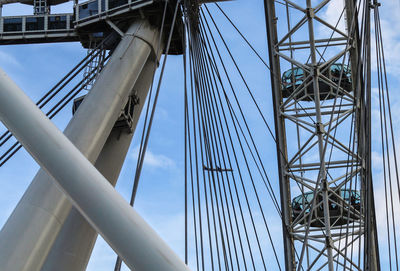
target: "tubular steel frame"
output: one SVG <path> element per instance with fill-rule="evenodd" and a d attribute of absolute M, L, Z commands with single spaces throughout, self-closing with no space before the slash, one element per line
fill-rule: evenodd
<path fill-rule="evenodd" d="M 369 138 L 370 132 L 368 98 L 370 86 L 364 92 L 363 69 L 360 53 L 359 20 L 355 1 L 345 1 L 343 10 L 335 26 L 325 19 L 322 12 L 332 0 L 323 0 L 313 4 L 310 0 L 304 1 L 304 7 L 289 0 L 284 0 L 279 3 L 281 10 L 277 19 L 275 0 L 265 0 L 265 9 L 274 107 L 281 203 L 283 216 L 282 220 L 286 270 L 333 270 L 338 267 L 342 270 L 379 270 L 379 263 L 376 248 L 375 214 L 371 204 L 373 200 L 371 183 Z M 339 63 L 351 66 L 352 90 L 344 89 L 328 76 L 329 68 L 332 63 Z M 287 97 L 283 99 L 282 91 L 281 66 L 286 69 L 301 68 L 304 72 L 304 79 L 300 85 L 292 84 L 293 92 Z M 358 210 L 342 197 L 341 189 L 361 191 L 361 202 Z M 297 193 L 290 190 L 297 190 L 303 197 L 303 210 L 294 218 L 291 200 Z M 322 83 L 330 88 L 330 93 L 336 97 L 332 99 L 320 95 L 320 88 Z M 339 215 L 331 217 L 332 207 L 342 211 Z M 305 192 L 314 194 L 311 202 L 305 200 Z M 339 28 L 340 21 L 344 22 L 345 30 Z M 308 93 L 306 89 L 312 86 L 313 93 Z M 343 68 L 338 81 L 343 78 Z M 330 33 L 328 37 L 323 35 Z"/>

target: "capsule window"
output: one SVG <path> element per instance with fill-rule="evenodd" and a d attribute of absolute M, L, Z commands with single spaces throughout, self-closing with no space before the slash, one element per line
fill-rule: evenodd
<path fill-rule="evenodd" d="M 31 31 L 44 30 L 44 17 L 27 17 L 26 20 L 26 29 L 27 31 Z"/>
<path fill-rule="evenodd" d="M 13 32 L 22 31 L 22 18 L 5 18 L 4 21 L 4 32 Z"/>
<path fill-rule="evenodd" d="M 119 7 L 124 5 L 128 3 L 128 1 L 126 0 L 109 0 L 109 9 L 111 9 Z"/>
<path fill-rule="evenodd" d="M 67 16 L 50 16 L 48 19 L 48 29 L 51 30 L 62 29 L 66 29 L 67 27 Z"/>
<path fill-rule="evenodd" d="M 91 16 L 96 15 L 99 13 L 98 6 L 98 1 L 93 1 L 79 6 L 79 19 L 83 19 Z"/>

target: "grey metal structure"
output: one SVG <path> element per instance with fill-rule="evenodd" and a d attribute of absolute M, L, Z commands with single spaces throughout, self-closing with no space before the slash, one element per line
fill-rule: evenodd
<path fill-rule="evenodd" d="M 51 43 L 58 42 L 73 42 L 80 41 L 85 48 L 91 48 L 94 39 L 101 40 L 116 30 L 114 24 L 120 27 L 122 32 L 126 31 L 129 26 L 126 20 L 140 19 L 144 16 L 151 22 L 157 22 L 161 19 L 164 0 L 128 0 L 124 1 L 114 0 L 91 0 L 78 3 L 74 6 L 73 13 L 62 14 L 40 13 L 32 15 L 14 16 L 5 16 L 0 19 L 0 45 L 17 44 Z M 172 38 L 171 47 L 169 51 L 170 54 L 182 54 L 183 50 L 182 41 L 182 31 L 178 29 L 182 28 L 182 19 L 176 21 L 177 26 Z M 167 11 L 168 18 L 172 18 L 173 6 L 172 0 Z M 35 2 L 13 1 L 23 3 L 32 4 Z M 0 8 L 9 1 L 0 2 Z M 56 4 L 68 1 L 62 0 Z"/>
<path fill-rule="evenodd" d="M 359 16 L 355 6 L 357 1 L 344 1 L 344 6 L 335 21 L 329 21 L 321 15 L 330 4 L 331 0 L 294 2 L 286 0 L 279 4 L 272 0 L 264 0 L 266 17 L 275 119 L 281 202 L 283 215 L 282 220 L 286 270 L 379 270 L 379 261 L 377 253 L 375 214 L 372 205 L 366 206 L 373 200 L 371 183 L 369 138 L 370 134 L 368 99 L 368 87 L 364 89 L 363 64 L 360 60 Z M 277 13 L 287 15 L 276 18 Z"/>
<path fill-rule="evenodd" d="M 95 162 L 123 108 L 126 104 L 136 85 L 141 92 L 136 94 L 144 99 L 148 90 L 149 78 L 153 75 L 155 67 L 157 47 L 159 38 L 159 31 L 145 20 L 139 20 L 134 23 L 125 34 L 106 66 L 103 70 L 92 89 L 81 105 L 65 131 L 65 133 L 70 139 L 90 161 Z M 15 210 L 0 233 L 1 244 L 0 265 L 8 270 L 41 270 L 43 264 L 64 223 L 67 219 L 71 208 L 71 203 L 46 174 L 42 169 L 38 174 L 28 189 Z M 143 81 L 137 81 L 140 76 Z M 139 119 L 137 115 L 135 122 Z M 140 75 L 143 70 L 144 74 Z"/>
<path fill-rule="evenodd" d="M 98 232 L 106 240 L 124 262 L 133 270 L 190 270 L 185 265 L 112 187 L 117 180 L 162 53 L 179 54 L 183 51 L 182 20 L 177 0 L 167 1 L 148 0 L 106 1 L 94 0 L 75 4 L 73 14 L 50 14 L 50 6 L 64 1 L 48 1 L 42 0 L 24 1 L 4 0 L 0 5 L 18 2 L 34 6 L 34 15 L 6 17 L 0 17 L 0 44 L 16 44 L 77 41 L 90 50 L 101 50 L 88 63 L 83 77 L 91 76 L 89 80 L 83 80 L 82 87 L 89 91 L 85 98 L 77 98 L 73 108 L 74 116 L 62 135 L 5 74 L 1 71 L 1 99 L 5 106 L 1 105 L 0 119 L 12 132 L 42 167 L 0 232 L 0 268 L 11 271 L 86 270 Z M 14 113 L 16 108 L 30 117 L 22 119 L 22 115 Z M 165 23 L 161 21 L 161 12 L 165 6 Z M 106 50 L 111 51 L 110 58 L 106 57 Z"/>
<path fill-rule="evenodd" d="M 153 270 L 188 271 L 189 269 L 134 210 L 125 200 L 73 144 L 15 84 L 6 76 L 4 72 L 0 71 L 0 86 L 1 90 L 0 95 L 0 119 L 16 136 L 29 152 L 43 167 L 77 209 L 121 257 L 132 270 Z M 6 266 L 6 270 L 13 270 L 12 265 L 10 269 Z M 18 108 L 24 108 L 23 112 Z M 30 132 L 26 133 L 28 127 Z"/>
<path fill-rule="evenodd" d="M 70 210 L 67 218 L 58 235 L 41 270 L 85 270 L 89 260 L 97 237 L 97 233 L 86 220 L 75 208 Z M 133 136 L 142 109 L 153 77 L 156 64 L 156 59 L 149 59 L 145 65 L 138 80 L 133 89 L 132 94 L 140 102 L 134 106 L 133 122 L 129 123 L 127 121 L 125 126 L 117 125 L 118 121 L 111 132 L 95 164 L 96 168 L 102 173 L 114 187 L 116 183 L 122 166 Z"/>
<path fill-rule="evenodd" d="M 0 0 L 0 5 L 17 2 L 33 5 L 35 15 L 0 17 L 0 44 L 14 44 L 79 41 L 90 50 L 112 50 L 111 57 L 103 68 L 104 54 L 99 54 L 99 63 L 91 62 L 94 66 L 87 66 L 87 75 L 98 69 L 95 80 L 88 80 L 84 83 L 89 91 L 62 135 L 6 75 L 0 71 L 0 118 L 42 167 L 0 233 L 0 267 L 8 271 L 42 271 L 63 270 L 85 271 L 98 233 L 102 236 L 132 270 L 190 270 L 186 266 L 113 188 L 117 180 L 162 53 L 181 54 L 184 49 L 181 17 L 175 21 L 179 0 L 168 0 L 167 21 L 162 32 L 160 18 L 164 0 L 92 0 L 75 4 L 73 14 L 50 14 L 50 6 L 64 1 L 26 0 Z M 334 23 L 319 15 L 333 0 L 307 0 L 300 4 L 287 0 L 277 6 L 275 0 L 264 0 L 267 26 L 275 121 L 286 270 L 380 270 L 372 187 L 370 147 L 370 85 L 364 81 L 363 72 L 370 68 L 370 63 L 362 63 L 360 55 L 359 16 L 355 1 L 346 0 L 341 14 Z M 99 49 L 94 45 L 107 40 L 110 35 L 112 39 Z M 285 18 L 276 18 L 278 8 L 281 14 L 286 14 Z M 166 44 L 166 35 L 170 31 L 171 43 Z M 193 1 L 196 5 L 215 1 Z"/>

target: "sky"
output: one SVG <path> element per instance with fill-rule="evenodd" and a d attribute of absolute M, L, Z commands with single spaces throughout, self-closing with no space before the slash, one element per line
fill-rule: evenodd
<path fill-rule="evenodd" d="M 184 254 L 184 164 L 183 87 L 183 77 L 182 56 L 169 56 L 156 113 L 137 198 L 135 208 L 182 259 Z M 48 44 L 0 46 L 0 66 L 33 100 L 37 100 L 71 69 L 86 53 L 79 43 L 58 43 Z M 26 151 L 22 150 L 0 170 L 0 227 L 4 224 L 39 168 Z M 238 59 L 251 88 L 258 96 L 268 122 L 273 126 L 273 116 L 269 72 L 263 67 L 241 39 L 222 18 L 218 16 L 217 21 L 221 23 L 225 37 Z M 396 94 L 400 80 L 400 15 L 400 0 L 388 0 L 382 3 L 381 18 L 390 87 L 394 117 L 400 114 L 400 98 Z M 267 48 L 263 4 L 263 0 L 236 0 L 222 3 L 221 6 L 263 58 L 267 61 Z M 135 135 L 116 188 L 128 201 L 132 186 L 140 136 Z M 116 255 L 103 239 L 98 238 L 87 270 L 92 271 L 113 270 Z M 373 157 L 375 162 L 373 166 L 377 189 L 377 197 L 383 196 L 381 156 L 379 148 L 379 127 L 373 124 Z M 266 169 L 273 180 L 277 180 L 277 173 L 274 142 L 264 129 L 254 129 L 257 139 L 267 138 L 262 150 L 272 157 Z M 3 15 L 31 14 L 31 7 L 18 4 L 14 4 L 3 8 Z M 53 121 L 62 131 L 71 117 L 70 107 L 66 108 Z M 342 4 L 342 0 L 334 0 L 325 14 L 326 18 L 335 17 Z M 377 92 L 376 85 L 373 90 L 373 123 L 379 123 Z M 71 3 L 54 7 L 51 12 L 71 12 Z M 273 229 L 275 241 L 280 242 L 280 226 L 276 225 Z M 400 118 L 394 118 L 395 135 L 400 133 Z M 250 117 L 256 111 L 250 107 L 248 109 Z M 380 211 L 384 206 L 379 201 L 377 206 Z M 378 220 L 383 219 L 382 212 L 378 212 Z M 282 255 L 282 244 L 277 246 Z M 0 132 L 4 131 L 4 127 L 0 125 Z M 143 124 L 139 122 L 139 132 Z M 270 218 L 274 219 L 271 211 Z"/>

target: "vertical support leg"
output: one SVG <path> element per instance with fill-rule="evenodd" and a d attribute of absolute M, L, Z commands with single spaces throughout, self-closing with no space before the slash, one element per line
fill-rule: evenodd
<path fill-rule="evenodd" d="M 41 270 L 44 271 L 51 271 L 55 270 L 60 271 L 85 271 L 98 234 L 80 213 L 74 208 L 72 208 Z M 116 183 L 127 152 L 142 109 L 156 68 L 156 64 L 154 59 L 149 59 L 144 68 L 134 88 L 133 92 L 139 100 L 139 104 L 135 105 L 132 128 L 132 132 L 117 130 L 112 131 L 95 165 L 107 180 L 114 186 Z"/>
<path fill-rule="evenodd" d="M 130 269 L 136 270 L 159 271 L 189 271 L 188 267 L 182 261 L 128 203 L 74 145 L 4 73 L 0 70 L 0 119 L 11 131 L 21 143 L 35 159 L 48 173 L 52 179 L 79 211 L 126 263 Z"/>
<path fill-rule="evenodd" d="M 329 186 L 326 175 L 325 154 L 325 142 L 323 136 L 323 128 L 320 105 L 319 75 L 319 71 L 317 67 L 316 52 L 314 33 L 314 10 L 311 4 L 311 0 L 307 0 L 307 11 L 309 35 L 310 49 L 311 63 L 313 71 L 312 75 L 314 95 L 315 107 L 316 121 L 315 128 L 318 140 L 318 144 L 320 164 L 320 168 L 317 182 L 321 187 L 323 202 L 323 208 L 326 238 L 325 245 L 327 250 L 328 266 L 329 271 L 334 271 L 332 246 L 333 242 L 331 234 L 331 229 L 328 192 Z"/>
<path fill-rule="evenodd" d="M 366 63 L 367 71 L 365 101 L 361 106 L 365 106 L 365 112 L 364 125 L 365 135 L 363 139 L 365 140 L 364 148 L 366 160 L 366 166 L 364 171 L 365 177 L 365 199 L 366 213 L 367 211 L 365 222 L 365 235 L 364 242 L 366 260 L 365 260 L 365 270 L 370 271 L 376 271 L 380 270 L 379 250 L 378 243 L 378 237 L 376 219 L 373 187 L 372 172 L 371 149 L 371 38 L 369 34 L 367 40 L 367 59 Z M 370 22 L 371 9 L 367 7 L 367 21 Z M 365 25 L 367 33 L 371 34 L 370 23 Z M 368 1 L 369 5 L 371 5 L 371 1 Z"/>
<path fill-rule="evenodd" d="M 96 160 L 108 137 L 112 128 L 128 98 L 144 65 L 151 54 L 159 36 L 159 31 L 146 21 L 135 21 L 119 44 L 88 95 L 65 130 L 65 134 L 86 157 L 92 162 Z M 27 190 L 14 211 L 0 232 L 0 265 L 4 270 L 13 271 L 33 271 L 40 270 L 71 208 L 71 203 L 64 194 L 54 183 L 52 179 L 44 170 L 40 170 Z"/>
<path fill-rule="evenodd" d="M 280 194 L 282 210 L 282 225 L 283 239 L 285 254 L 285 270 L 290 271 L 295 270 L 296 266 L 293 237 L 288 227 L 292 222 L 292 217 L 290 204 L 290 183 L 289 178 L 286 172 L 287 168 L 286 162 L 287 160 L 287 151 L 284 119 L 280 113 L 280 106 L 282 102 L 282 96 L 280 82 L 277 80 L 273 80 L 276 74 L 280 75 L 280 66 L 278 57 L 275 53 L 275 44 L 277 44 L 277 32 L 276 26 L 277 20 L 275 12 L 274 0 L 264 0 L 264 4 L 266 19 L 266 23 L 268 43 L 269 56 L 271 72 L 272 88 L 274 111 L 275 132 L 277 140 L 277 152 L 279 176 Z"/>

